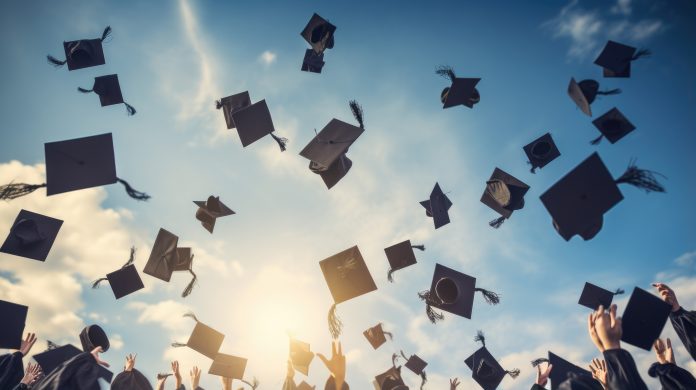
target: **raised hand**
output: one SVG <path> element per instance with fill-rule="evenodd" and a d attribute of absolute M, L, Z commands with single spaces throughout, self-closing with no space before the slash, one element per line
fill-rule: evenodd
<path fill-rule="evenodd" d="M 672 348 L 671 341 L 668 337 L 664 343 L 663 340 L 658 338 L 654 343 L 654 347 L 657 359 L 660 364 L 666 364 L 668 363 L 675 364 L 674 356 Z"/>
<path fill-rule="evenodd" d="M 21 341 L 19 352 L 21 352 L 23 356 L 27 356 L 30 351 L 35 343 L 37 339 L 34 333 L 28 333 L 25 339 Z"/>
<path fill-rule="evenodd" d="M 175 384 L 175 388 L 177 389 L 181 386 L 182 382 L 182 378 L 179 369 L 179 362 L 174 360 L 171 364 L 172 372 L 175 378 L 176 383 Z"/>
<path fill-rule="evenodd" d="M 295 373 L 294 366 L 293 368 L 292 360 L 288 359 L 287 365 L 286 378 L 287 379 L 294 379 Z"/>
<path fill-rule="evenodd" d="M 130 354 L 126 356 L 126 362 L 124 367 L 124 371 L 128 372 L 132 371 L 135 365 L 135 360 L 137 356 L 137 354 L 133 355 L 134 354 Z"/>
<path fill-rule="evenodd" d="M 606 364 L 605 360 L 596 358 L 592 360 L 592 361 L 589 367 L 592 373 L 592 377 L 596 380 L 600 382 L 605 389 L 607 388 L 607 373 L 608 373 Z"/>
<path fill-rule="evenodd" d="M 605 348 L 600 340 L 595 327 L 595 323 L 597 316 L 597 312 L 591 312 L 588 317 L 588 330 L 590 338 L 595 345 L 602 354 L 604 352 Z"/>
<path fill-rule="evenodd" d="M 91 354 L 97 363 L 105 367 L 109 367 L 110 365 L 106 362 L 101 360 L 99 354 L 103 351 L 101 346 L 98 346 L 91 351 Z"/>
<path fill-rule="evenodd" d="M 323 362 L 334 378 L 335 383 L 335 387 L 337 390 L 341 390 L 345 381 L 346 367 L 346 359 L 342 352 L 342 347 L 340 341 L 332 341 L 332 355 L 330 360 L 326 358 L 323 354 L 317 352 L 317 355 Z"/>
<path fill-rule="evenodd" d="M 223 386 L 223 390 L 232 390 L 232 378 L 221 377 L 222 384 Z M 193 390 L 195 390 L 194 388 Z"/>
<path fill-rule="evenodd" d="M 460 383 L 458 378 L 452 378 L 454 379 L 450 379 L 450 390 L 456 390 L 457 387 Z"/>
<path fill-rule="evenodd" d="M 548 379 L 552 370 L 553 366 L 552 364 L 548 364 L 545 370 L 542 373 L 541 366 L 542 365 L 537 365 L 537 374 L 535 382 L 538 385 L 544 387 L 548 381 Z"/>
<path fill-rule="evenodd" d="M 620 342 L 622 334 L 621 318 L 616 316 L 617 305 L 611 304 L 609 313 L 607 314 L 603 306 L 601 304 L 596 314 L 594 324 L 598 337 L 603 346 L 606 350 L 613 349 L 620 349 Z"/>
<path fill-rule="evenodd" d="M 194 366 L 190 372 L 191 388 L 192 390 L 196 390 L 199 386 L 201 371 L 197 366 Z"/>
<path fill-rule="evenodd" d="M 663 300 L 672 306 L 672 312 L 675 312 L 679 310 L 680 306 L 675 293 L 670 287 L 665 284 L 658 282 L 656 282 L 651 285 L 655 287 Z"/>
<path fill-rule="evenodd" d="M 28 386 L 33 384 L 42 373 L 41 367 L 37 364 L 28 363 L 26 368 L 25 373 L 20 383 L 24 384 Z"/>

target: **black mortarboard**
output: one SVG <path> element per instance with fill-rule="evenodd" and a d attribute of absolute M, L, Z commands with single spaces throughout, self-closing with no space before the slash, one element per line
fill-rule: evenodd
<path fill-rule="evenodd" d="M 531 166 L 530 173 L 534 173 L 537 168 L 542 168 L 561 155 L 550 133 L 546 133 L 540 137 L 523 147 L 523 149 L 527 156 L 528 162 Z"/>
<path fill-rule="evenodd" d="M 599 137 L 591 141 L 591 144 L 596 145 L 605 137 L 609 142 L 613 144 L 637 128 L 616 108 L 612 108 L 608 112 L 597 118 L 592 122 L 601 133 Z"/>
<path fill-rule="evenodd" d="M 384 331 L 381 323 L 368 329 L 363 332 L 363 334 L 368 341 L 375 350 L 377 349 L 386 342 L 386 337 L 387 335 L 391 341 L 392 337 L 392 333 Z"/>
<path fill-rule="evenodd" d="M 222 109 L 228 130 L 235 128 L 235 123 L 232 117 L 233 114 L 251 105 L 251 100 L 248 91 L 246 91 L 222 98 L 216 102 L 216 109 Z"/>
<path fill-rule="evenodd" d="M 44 262 L 53 244 L 62 225 L 63 221 L 36 213 L 21 209 L 15 220 L 8 236 L 0 249 L 1 252 L 36 260 Z"/>
<path fill-rule="evenodd" d="M 375 381 L 378 387 L 378 390 L 407 390 L 408 388 L 403 381 L 401 374 L 401 367 L 391 367 L 386 371 L 379 375 L 375 377 Z"/>
<path fill-rule="evenodd" d="M 597 310 L 601 305 L 607 308 L 611 305 L 614 295 L 624 294 L 624 290 L 618 289 L 614 292 L 604 289 L 588 282 L 586 282 L 580 297 L 578 303 L 593 310 Z"/>
<path fill-rule="evenodd" d="M 319 174 L 329 189 L 345 176 L 352 165 L 352 161 L 345 156 L 349 148 L 364 131 L 363 113 L 362 109 L 356 101 L 351 101 L 349 104 L 352 112 L 359 124 L 359 127 L 347 123 L 334 118 L 307 144 L 299 154 L 304 157 L 310 160 L 309 169 L 313 172 Z"/>
<path fill-rule="evenodd" d="M 317 53 L 322 53 L 327 49 L 332 49 L 334 46 L 334 35 L 336 27 L 317 14 L 315 12 L 306 26 L 301 33 L 301 36 L 311 45 L 313 50 Z"/>
<path fill-rule="evenodd" d="M 48 374 L 65 362 L 73 358 L 83 352 L 83 351 L 72 345 L 56 346 L 55 344 L 49 343 L 49 345 L 53 345 L 47 350 L 33 356 L 34 360 L 40 365 L 43 373 Z M 113 377 L 113 373 L 106 368 L 98 364 L 98 376 L 110 383 Z"/>
<path fill-rule="evenodd" d="M 490 178 L 486 183 L 486 187 L 480 201 L 501 215 L 502 216 L 488 223 L 491 227 L 498 228 L 507 219 L 512 215 L 513 211 L 524 208 L 524 196 L 530 187 L 518 179 L 496 167 Z"/>
<path fill-rule="evenodd" d="M 195 320 L 196 324 L 186 344 L 180 343 L 173 343 L 172 347 L 182 347 L 186 346 L 206 356 L 211 359 L 216 359 L 221 345 L 224 339 L 225 335 L 205 324 L 201 323 L 193 313 L 186 313 L 183 317 L 189 317 Z"/>
<path fill-rule="evenodd" d="M 209 196 L 207 201 L 193 201 L 199 207 L 196 213 L 196 218 L 201 222 L 202 226 L 212 234 L 213 232 L 216 220 L 218 218 L 235 214 L 235 212 L 227 207 L 219 198 L 211 195 Z"/>
<path fill-rule="evenodd" d="M 623 196 L 619 190 L 617 184 L 626 183 L 647 191 L 664 192 L 664 188 L 655 179 L 652 172 L 639 169 L 632 163 L 619 179 L 614 180 L 597 153 L 594 153 L 573 169 L 541 195 L 540 199 L 552 217 L 554 226 L 560 235 L 568 242 L 577 233 L 585 240 L 591 239 L 600 231 L 603 224 L 603 215 L 622 200 Z"/>
<path fill-rule="evenodd" d="M 426 215 L 433 218 L 435 229 L 442 227 L 450 222 L 448 211 L 453 204 L 440 188 L 439 183 L 436 182 L 428 200 L 419 202 L 426 210 Z"/>
<path fill-rule="evenodd" d="M 275 130 L 269 109 L 264 99 L 232 113 L 232 120 L 237 129 L 238 134 L 243 147 L 245 147 L 270 134 L 277 143 L 282 151 L 286 150 L 287 139 L 279 137 L 273 133 Z"/>
<path fill-rule="evenodd" d="M 609 40 L 597 58 L 594 63 L 604 68 L 603 73 L 603 77 L 617 77 L 626 78 L 631 76 L 631 62 L 640 58 L 651 55 L 649 50 L 644 49 L 638 50 L 633 47 Z"/>
<path fill-rule="evenodd" d="M 99 96 L 101 105 L 101 107 L 123 103 L 127 109 L 128 115 L 133 115 L 137 112 L 132 106 L 124 101 L 123 98 L 117 74 L 112 74 L 103 76 L 96 77 L 92 89 L 87 89 L 78 87 L 78 91 L 84 93 L 89 93 L 94 92 Z"/>
<path fill-rule="evenodd" d="M 289 353 L 292 364 L 294 369 L 300 372 L 307 377 L 309 370 L 309 368 L 314 357 L 314 353 L 310 349 L 310 344 L 308 343 L 293 339 L 291 339 L 290 342 Z"/>
<path fill-rule="evenodd" d="M 424 370 L 428 363 L 416 355 L 412 355 L 409 357 L 407 359 L 402 350 L 402 355 L 406 360 L 404 366 L 414 373 L 418 375 L 423 375 Z"/>
<path fill-rule="evenodd" d="M 306 49 L 305 54 L 301 68 L 302 72 L 303 71 L 314 73 L 321 73 L 322 69 L 325 64 L 323 60 L 323 53 L 317 53 L 312 49 Z"/>
<path fill-rule="evenodd" d="M 668 319 L 671 312 L 671 306 L 659 298 L 646 291 L 639 288 L 635 287 L 622 316 L 622 336 L 621 340 L 642 349 L 649 351 L 655 341 L 660 335 Z"/>
<path fill-rule="evenodd" d="M 63 44 L 66 60 L 59 60 L 50 55 L 47 56 L 48 62 L 53 65 L 59 67 L 67 63 L 69 71 L 105 64 L 105 60 L 102 45 L 103 41 L 111 34 L 111 27 L 107 26 L 103 32 L 101 38 L 93 39 L 85 39 L 74 41 L 63 42 Z"/>
<path fill-rule="evenodd" d="M 431 308 L 434 307 L 470 319 L 472 312 L 475 292 L 481 292 L 488 303 L 494 305 L 499 304 L 499 296 L 494 292 L 480 288 L 476 288 L 476 278 L 470 276 L 442 265 L 436 264 L 430 290 L 419 293 L 419 297 L 426 302 L 426 312 L 431 322 L 435 323 L 443 318 L 442 314 L 437 313 Z"/>
<path fill-rule="evenodd" d="M 469 108 L 480 101 L 480 96 L 479 92 L 476 88 L 476 86 L 481 79 L 479 78 L 457 78 L 452 68 L 448 66 L 441 66 L 436 71 L 437 74 L 448 79 L 452 82 L 451 86 L 443 89 L 440 99 L 443 104 L 443 109 L 459 105 L 463 105 Z"/>
<path fill-rule="evenodd" d="M 412 245 L 409 239 L 384 249 L 386 255 L 390 266 L 388 273 L 388 279 L 391 283 L 393 280 L 393 272 L 417 263 L 417 261 L 413 249 L 425 250 L 424 245 Z"/>
<path fill-rule="evenodd" d="M 334 339 L 337 339 L 341 332 L 342 325 L 335 312 L 336 305 L 346 301 L 376 290 L 377 287 L 357 246 L 354 246 L 327 258 L 319 262 L 321 269 L 334 301 L 334 303 L 329 313 L 329 329 Z"/>
<path fill-rule="evenodd" d="M 549 375 L 549 379 L 551 383 L 551 390 L 555 390 L 559 388 L 562 383 L 566 381 L 569 377 L 578 376 L 587 377 L 591 378 L 591 373 L 588 371 L 572 363 L 549 351 L 548 354 L 548 359 L 543 358 L 532 361 L 532 366 L 535 367 L 543 363 L 550 363 L 553 367 Z"/>
<path fill-rule="evenodd" d="M 160 228 L 151 253 L 143 271 L 145 273 L 167 282 L 169 282 L 173 272 L 180 271 L 187 271 L 192 275 L 192 279 L 182 293 L 182 297 L 188 296 L 191 292 L 197 280 L 197 277 L 192 268 L 193 262 L 193 255 L 190 248 L 178 248 L 178 236 L 162 228 Z"/>
<path fill-rule="evenodd" d="M 103 352 L 109 351 L 110 343 L 108 337 L 105 332 L 100 326 L 96 325 L 89 325 L 82 330 L 79 336 L 82 346 L 83 352 L 90 352 L 97 347 L 101 347 Z"/>
<path fill-rule="evenodd" d="M 93 289 L 98 288 L 101 281 L 107 280 L 109 283 L 116 299 L 119 299 L 145 287 L 133 263 L 135 259 L 135 248 L 131 247 L 130 256 L 127 262 L 118 270 L 110 273 L 106 275 L 106 278 L 101 278 L 94 281 L 92 285 Z"/>
<path fill-rule="evenodd" d="M 476 351 L 465 360 L 465 364 L 472 370 L 472 378 L 485 390 L 495 390 L 502 381 L 506 375 L 510 375 L 514 380 L 519 374 L 521 370 L 517 369 L 508 371 L 501 366 L 485 346 L 485 338 L 480 330 L 475 339 L 484 345 Z"/>
<path fill-rule="evenodd" d="M 599 89 L 599 84 L 597 81 L 589 79 L 583 80 L 578 83 L 574 78 L 571 78 L 568 88 L 568 94 L 582 112 L 589 116 L 592 116 L 591 105 L 595 100 L 597 95 L 613 95 L 621 93 L 621 89 L 616 89 L 601 91 Z"/>
<path fill-rule="evenodd" d="M 221 353 L 217 353 L 209 369 L 208 374 L 220 376 L 225 378 L 238 379 L 243 379 L 248 359 Z"/>
<path fill-rule="evenodd" d="M 3 318 L 0 322 L 0 348 L 7 349 L 20 349 L 27 315 L 28 311 L 28 307 L 14 303 L 0 300 L 0 318 Z"/>

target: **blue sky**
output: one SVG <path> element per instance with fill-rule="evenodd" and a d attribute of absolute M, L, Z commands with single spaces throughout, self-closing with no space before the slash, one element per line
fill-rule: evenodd
<path fill-rule="evenodd" d="M 66 220 L 53 251 L 44 265 L 1 254 L 0 298 L 31 305 L 28 329 L 37 329 L 41 338 L 74 343 L 83 324 L 101 322 L 117 342 L 104 358 L 117 368 L 128 352 L 138 352 L 138 366 L 150 376 L 167 369 L 167 360 L 179 357 L 185 370 L 195 363 L 207 370 L 210 361 L 187 351 L 168 348 L 170 341 L 185 339 L 193 324 L 179 316 L 191 308 L 199 318 L 227 334 L 223 352 L 249 357 L 248 376 L 257 375 L 265 388 L 279 387 L 284 373 L 288 331 L 311 343 L 314 350 L 328 352 L 330 338 L 324 320 L 331 301 L 317 262 L 357 243 L 380 290 L 339 306 L 346 325 L 343 338 L 349 361 L 349 384 L 368 389 L 372 377 L 388 368 L 393 350 L 417 353 L 429 362 L 430 388 L 443 388 L 448 377 L 462 377 L 465 389 L 474 386 L 463 360 L 478 347 L 472 340 L 478 328 L 487 332 L 489 348 L 507 368 L 522 368 L 521 378 L 503 381 L 502 389 L 529 388 L 533 372 L 527 362 L 551 349 L 585 365 L 595 354 L 585 334 L 583 308 L 575 303 L 585 281 L 612 288 L 648 287 L 658 277 L 682 288 L 682 305 L 696 307 L 695 241 L 693 168 L 695 144 L 694 5 L 686 1 L 550 2 L 447 2 L 437 7 L 392 1 L 331 4 L 307 1 L 250 3 L 179 0 L 168 2 L 7 2 L 0 5 L 0 47 L 3 53 L 0 160 L 0 180 L 43 180 L 43 143 L 109 132 L 114 134 L 118 175 L 154 197 L 147 203 L 132 202 L 117 185 L 46 198 L 42 192 L 0 205 L 0 235 L 6 234 L 19 209 L 25 208 Z M 631 159 L 666 176 L 667 194 L 645 194 L 634 188 L 621 186 L 625 199 L 605 216 L 604 230 L 590 242 L 561 240 L 538 196 L 593 151 L 598 151 L 612 173 L 619 177 Z M 141 270 L 160 226 L 178 234 L 183 244 L 193 246 L 201 283 L 188 299 L 178 296 L 188 280 L 183 274 L 167 284 L 143 274 L 147 289 L 115 302 L 107 287 L 93 292 L 88 282 L 121 266 L 132 244 L 138 247 L 137 265 Z M 415 292 L 428 287 L 436 261 L 477 277 L 480 285 L 502 294 L 502 304 L 491 308 L 477 298 L 472 321 L 449 315 L 443 324 L 429 325 Z M 354 164 L 349 174 L 329 192 L 298 152 L 333 117 L 352 123 L 348 100 L 356 99 L 364 106 L 366 131 L 348 153 Z M 214 99 L 248 90 L 253 102 L 266 98 L 278 133 L 291 140 L 283 154 L 269 137 L 243 149 L 235 132 L 226 130 L 222 114 L 214 109 Z M 622 95 L 600 98 L 592 105 L 596 117 L 616 105 L 638 128 L 616 144 L 588 145 L 597 133 L 590 119 L 576 109 L 565 92 L 570 77 L 597 79 L 603 88 L 622 88 Z M 495 166 L 531 185 L 525 207 L 496 231 L 486 223 L 498 215 L 478 201 Z M 45 54 L 62 55 L 62 40 L 98 37 L 106 24 L 113 27 L 113 38 L 105 45 L 106 65 L 71 72 L 46 65 Z M 327 51 L 322 75 L 299 72 L 306 44 L 298 34 L 315 11 L 337 26 L 335 49 Z M 608 38 L 653 50 L 653 57 L 635 62 L 631 79 L 603 79 L 593 60 Z M 472 110 L 461 107 L 442 110 L 438 94 L 448 83 L 433 72 L 439 64 L 452 65 L 460 77 L 480 77 L 481 102 Z M 79 94 L 77 86 L 90 87 L 94 77 L 118 72 L 125 99 L 139 111 L 129 118 L 121 106 L 100 108 L 96 96 Z M 427 245 L 416 266 L 397 273 L 394 285 L 386 281 L 387 262 L 382 249 L 406 238 Z M 532 176 L 521 146 L 550 131 L 563 156 Z M 453 202 L 450 224 L 436 231 L 418 203 L 426 198 L 437 180 Z M 212 236 L 195 221 L 193 200 L 203 200 L 214 193 L 238 214 L 219 220 Z M 395 334 L 395 341 L 373 352 L 360 332 L 382 320 Z M 317 360 L 307 381 L 321 386 L 327 373 Z M 640 364 L 647 365 L 653 354 L 635 352 Z M 205 377 L 205 388 L 218 388 L 217 378 Z M 406 375 L 406 380 L 415 387 L 418 377 Z"/>

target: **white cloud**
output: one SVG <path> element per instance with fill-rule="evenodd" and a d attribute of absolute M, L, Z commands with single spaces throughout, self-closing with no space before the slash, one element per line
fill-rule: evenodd
<path fill-rule="evenodd" d="M 263 63 L 264 65 L 269 66 L 275 62 L 277 57 L 276 53 L 266 50 L 259 57 L 259 61 Z"/>
<path fill-rule="evenodd" d="M 631 0 L 617 0 L 615 5 L 611 8 L 611 12 L 617 14 L 626 15 L 630 15 L 632 11 Z"/>
<path fill-rule="evenodd" d="M 569 51 L 569 56 L 579 58 L 583 57 L 594 51 L 597 46 L 603 23 L 596 11 L 587 11 L 576 8 L 577 0 L 574 0 L 563 8 L 557 17 L 545 23 L 546 26 L 550 26 L 554 31 L 555 37 L 567 38 L 571 38 L 571 45 Z"/>
<path fill-rule="evenodd" d="M 689 266 L 693 265 L 696 259 L 696 251 L 692 251 L 683 254 L 675 259 L 674 263 L 680 266 Z"/>
<path fill-rule="evenodd" d="M 662 30 L 664 26 L 663 22 L 659 20 L 641 20 L 630 28 L 628 37 L 635 41 L 642 41 L 656 34 Z"/>

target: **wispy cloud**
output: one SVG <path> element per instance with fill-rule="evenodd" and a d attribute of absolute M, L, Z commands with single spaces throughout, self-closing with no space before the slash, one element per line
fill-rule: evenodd
<path fill-rule="evenodd" d="M 265 66 L 269 66 L 275 62 L 277 57 L 276 53 L 272 52 L 273 51 L 265 50 L 259 57 L 259 61 L 265 65 Z"/>
<path fill-rule="evenodd" d="M 630 15 L 632 11 L 631 0 L 617 0 L 615 5 L 611 8 L 611 12 L 617 14 L 626 15 Z"/>

